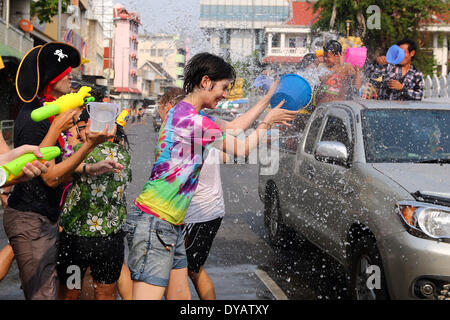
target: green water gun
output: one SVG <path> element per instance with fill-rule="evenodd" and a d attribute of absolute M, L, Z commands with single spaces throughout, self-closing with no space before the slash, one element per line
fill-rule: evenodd
<path fill-rule="evenodd" d="M 42 158 L 38 158 L 34 153 L 27 153 L 8 163 L 0 167 L 0 187 L 4 185 L 5 183 L 18 178 L 24 174 L 22 170 L 26 164 L 37 160 L 44 164 L 45 161 L 49 161 L 57 157 L 62 153 L 59 147 L 45 147 L 40 149 L 41 154 L 43 155 Z"/>
<path fill-rule="evenodd" d="M 45 102 L 43 107 L 38 108 L 32 111 L 31 115 L 32 121 L 38 122 L 46 119 L 50 117 L 64 112 L 70 109 L 74 109 L 82 106 L 87 103 L 95 100 L 95 98 L 90 96 L 91 87 L 83 86 L 75 93 L 70 93 L 62 96 L 54 101 L 50 102 Z"/>

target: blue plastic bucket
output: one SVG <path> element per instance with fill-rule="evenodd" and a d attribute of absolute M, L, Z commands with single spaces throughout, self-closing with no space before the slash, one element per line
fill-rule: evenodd
<path fill-rule="evenodd" d="M 400 64 L 403 60 L 405 56 L 405 53 L 403 49 L 402 49 L 397 45 L 392 45 L 388 50 L 386 54 L 386 59 L 388 63 L 396 65 L 396 64 Z"/>
<path fill-rule="evenodd" d="M 277 88 L 270 101 L 270 104 L 273 109 L 275 107 L 285 99 L 285 103 L 281 108 L 291 110 L 298 110 L 308 105 L 311 99 L 312 95 L 312 91 L 311 87 L 307 81 L 302 77 L 296 74 L 287 74 L 280 77 L 280 82 Z"/>

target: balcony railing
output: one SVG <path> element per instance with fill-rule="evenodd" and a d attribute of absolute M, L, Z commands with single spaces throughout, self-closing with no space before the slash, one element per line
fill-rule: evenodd
<path fill-rule="evenodd" d="M 0 42 L 13 49 L 17 50 L 17 54 L 20 58 L 28 52 L 33 46 L 33 42 L 32 38 L 24 34 L 23 32 L 11 25 L 10 24 L 8 29 L 6 26 L 6 22 L 2 19 L 0 19 Z"/>
<path fill-rule="evenodd" d="M 304 47 L 298 48 L 281 48 L 273 47 L 268 50 L 267 55 L 268 56 L 280 56 L 297 57 L 301 57 L 307 54 L 308 53 L 308 49 Z"/>

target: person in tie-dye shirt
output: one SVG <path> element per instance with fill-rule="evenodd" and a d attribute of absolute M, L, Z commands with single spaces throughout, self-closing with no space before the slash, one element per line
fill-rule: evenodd
<path fill-rule="evenodd" d="M 201 53 L 194 56 L 186 67 L 184 89 L 188 95 L 170 110 L 162 125 L 156 150 L 156 159 L 150 176 L 141 193 L 135 200 L 136 205 L 128 214 L 124 228 L 129 234 L 127 238 L 130 250 L 128 264 L 133 282 L 133 299 L 161 299 L 165 292 L 168 299 L 191 299 L 187 277 L 187 263 L 182 226 L 189 205 L 198 183 L 199 176 L 202 165 L 213 145 L 225 152 L 240 156 L 246 156 L 259 143 L 273 123 L 285 123 L 294 119 L 297 112 L 281 109 L 282 103 L 270 111 L 255 131 L 242 141 L 222 132 L 228 127 L 220 123 L 216 123 L 199 113 L 203 108 L 215 108 L 219 101 L 228 97 L 228 91 L 235 79 L 235 72 L 232 66 L 219 57 L 208 53 Z"/>

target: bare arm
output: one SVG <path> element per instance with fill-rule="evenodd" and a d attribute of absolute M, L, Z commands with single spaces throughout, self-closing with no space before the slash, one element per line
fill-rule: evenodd
<path fill-rule="evenodd" d="M 56 164 L 54 160 L 51 161 L 50 167 L 47 173 L 42 175 L 41 176 L 46 185 L 53 188 L 60 184 L 64 182 L 71 181 L 72 177 L 71 175 L 76 169 L 81 170 L 82 168 L 80 165 L 87 156 L 97 145 L 106 141 L 114 137 L 116 129 L 114 129 L 110 135 L 107 131 L 108 129 L 107 127 L 103 132 L 99 133 L 90 133 L 89 130 L 90 123 L 89 121 L 87 131 L 87 140 L 85 144 L 71 156 L 66 160 Z"/>
<path fill-rule="evenodd" d="M 1 131 L 0 132 L 0 154 L 3 154 L 9 151 L 10 151 L 10 149 L 8 145 L 6 143 L 6 141 L 5 141 Z"/>
<path fill-rule="evenodd" d="M 278 78 L 271 86 L 267 94 L 262 97 L 255 105 L 242 115 L 233 120 L 229 122 L 224 120 L 219 119 L 215 121 L 216 123 L 222 131 L 231 130 L 236 130 L 240 132 L 245 130 L 249 128 L 260 115 L 266 108 L 269 103 L 272 96 L 276 90 L 278 86 L 280 80 Z"/>
<path fill-rule="evenodd" d="M 223 152 L 239 157 L 247 157 L 253 149 L 259 144 L 259 142 L 266 138 L 267 134 L 267 130 L 271 128 L 272 124 L 277 123 L 282 123 L 288 126 L 287 121 L 292 121 L 298 113 L 298 111 L 290 111 L 285 109 L 281 109 L 281 107 L 284 103 L 284 101 L 269 112 L 259 126 L 248 136 L 244 140 L 240 140 L 231 135 L 226 134 L 225 138 L 220 146 Z"/>
<path fill-rule="evenodd" d="M 50 127 L 48 132 L 42 141 L 39 146 L 42 147 L 54 146 L 60 135 L 62 131 L 63 132 L 74 126 L 81 110 L 78 108 L 73 110 L 69 110 L 57 116 L 52 123 Z"/>
<path fill-rule="evenodd" d="M 361 72 L 359 67 L 355 66 L 354 68 L 354 72 L 353 87 L 357 89 L 360 89 L 362 84 L 361 77 Z"/>
<path fill-rule="evenodd" d="M 262 122 L 250 135 L 245 138 L 245 140 L 240 140 L 233 136 L 228 134 L 226 134 L 222 147 L 223 152 L 229 154 L 233 155 L 237 157 L 247 157 L 250 153 L 259 143 L 261 141 L 266 138 L 267 134 L 267 130 L 271 127 L 267 122 Z"/>

